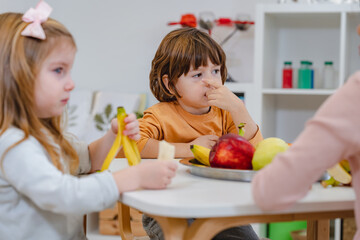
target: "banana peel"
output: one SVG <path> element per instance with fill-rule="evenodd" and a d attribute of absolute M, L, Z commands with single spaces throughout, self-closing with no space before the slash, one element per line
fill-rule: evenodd
<path fill-rule="evenodd" d="M 210 149 L 199 145 L 190 145 L 190 148 L 195 158 L 200 162 L 206 166 L 210 166 L 209 157 L 210 153 Z"/>
<path fill-rule="evenodd" d="M 339 186 L 341 183 L 337 181 L 332 177 L 329 178 L 329 179 L 321 181 L 321 185 L 325 188 L 329 186 Z"/>
<path fill-rule="evenodd" d="M 124 119 L 125 119 L 127 115 L 124 107 L 118 107 L 118 115 L 120 115 L 120 119 L 121 123 L 120 128 L 121 142 L 126 159 L 127 158 L 129 166 L 133 166 L 139 164 L 141 160 L 140 153 L 136 144 L 135 140 L 131 139 L 127 136 L 122 134 L 123 130 L 124 132 L 125 124 Z"/>
<path fill-rule="evenodd" d="M 348 172 L 350 173 L 351 169 L 350 170 L 350 165 L 348 161 L 348 160 L 345 159 L 340 161 L 340 165 Z"/>
<path fill-rule="evenodd" d="M 117 110 L 118 132 L 116 137 L 109 152 L 108 153 L 103 163 L 101 170 L 100 170 L 101 172 L 107 170 L 109 167 L 111 162 L 115 157 L 119 151 L 121 146 L 121 140 L 122 134 L 121 130 L 122 120 L 121 116 L 119 113 L 119 107 Z"/>
<path fill-rule="evenodd" d="M 124 152 L 125 156 L 127 159 L 130 166 L 138 164 L 141 160 L 139 151 L 136 142 L 128 137 L 128 136 L 122 134 L 123 131 L 125 127 L 125 123 L 124 120 L 127 115 L 125 110 L 124 107 L 119 107 L 118 106 L 117 111 L 118 133 L 113 143 L 111 148 L 104 161 L 102 167 L 100 171 L 104 171 L 108 169 L 112 160 L 113 160 L 119 151 L 122 145 Z"/>

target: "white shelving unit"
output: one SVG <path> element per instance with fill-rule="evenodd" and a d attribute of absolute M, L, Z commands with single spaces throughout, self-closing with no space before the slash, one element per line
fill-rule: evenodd
<path fill-rule="evenodd" d="M 273 4 L 259 4 L 256 11 L 255 48 L 255 66 L 254 81 L 252 85 L 253 90 L 245 97 L 255 94 L 250 100 L 248 108 L 255 120 L 259 123 L 264 137 L 278 137 L 292 143 L 302 130 L 306 121 L 311 118 L 319 107 L 335 90 L 315 89 L 281 89 L 282 77 L 281 73 L 284 61 L 293 61 L 294 88 L 297 86 L 297 70 L 301 60 L 309 60 L 313 62 L 315 71 L 314 81 L 319 80 L 324 61 L 333 61 L 337 76 L 338 87 L 342 86 L 347 78 L 360 67 L 360 61 L 358 55 L 358 47 L 360 40 L 356 33 L 356 28 L 360 21 L 360 6 L 356 4 Z"/>
<path fill-rule="evenodd" d="M 321 76 L 321 71 L 325 61 L 333 61 L 337 76 L 338 87 L 342 86 L 350 75 L 360 68 L 360 59 L 358 55 L 358 47 L 360 40 L 355 30 L 360 21 L 360 6 L 356 4 L 311 4 L 258 4 L 256 11 L 254 82 L 246 85 L 240 84 L 229 87 L 234 92 L 244 90 L 246 103 L 250 113 L 259 126 L 265 138 L 270 137 L 279 137 L 288 142 L 293 142 L 303 129 L 306 121 L 310 119 L 321 105 L 336 89 L 331 90 L 321 89 L 296 89 L 297 83 L 297 71 L 301 60 L 309 60 L 313 62 L 315 83 Z M 283 61 L 293 61 L 293 89 L 281 89 Z M 334 240 L 340 239 L 340 220 L 336 219 L 335 224 Z"/>

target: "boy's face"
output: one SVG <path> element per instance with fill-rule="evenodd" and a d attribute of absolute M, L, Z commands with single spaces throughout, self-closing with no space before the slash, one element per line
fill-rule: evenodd
<path fill-rule="evenodd" d="M 209 59 L 207 66 L 201 66 L 197 69 L 190 68 L 190 71 L 185 75 L 181 75 L 177 82 L 175 86 L 181 98 L 177 98 L 177 100 L 184 109 L 190 113 L 198 115 L 203 114 L 209 111 L 209 106 L 207 97 L 206 93 L 209 89 L 208 85 L 201 80 L 206 79 L 212 79 L 222 84 L 220 69 L 220 65 L 214 65 Z"/>
<path fill-rule="evenodd" d="M 44 61 L 37 76 L 35 84 L 35 105 L 36 115 L 40 118 L 49 118 L 61 115 L 69 99 L 71 90 L 74 88 L 74 83 L 70 74 L 72 66 L 74 61 L 76 50 L 74 46 L 65 40 L 64 42 L 56 46 Z"/>

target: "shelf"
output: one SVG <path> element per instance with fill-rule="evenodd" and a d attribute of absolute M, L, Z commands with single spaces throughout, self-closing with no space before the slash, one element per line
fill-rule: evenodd
<path fill-rule="evenodd" d="M 249 91 L 253 90 L 254 87 L 252 83 L 244 83 L 230 82 L 226 82 L 225 85 L 230 91 L 238 93 L 245 93 Z"/>
<path fill-rule="evenodd" d="M 325 4 L 327 3 L 321 4 L 309 4 L 303 3 L 305 4 L 297 3 L 289 3 L 287 4 L 259 4 L 259 5 L 264 12 L 271 13 L 298 13 L 302 12 L 311 13 L 327 13 L 345 11 L 350 12 L 355 11 L 355 12 L 360 10 L 360 8 L 359 4 L 353 3 L 355 4 L 335 4 L 331 3 Z"/>
<path fill-rule="evenodd" d="M 307 121 L 312 118 L 324 101 L 336 91 L 336 89 L 282 89 L 282 69 L 285 61 L 292 61 L 293 75 L 293 86 L 297 86 L 298 76 L 298 69 L 302 60 L 308 60 L 313 62 L 314 76 L 314 87 L 321 83 L 323 66 L 325 61 L 333 61 L 338 87 L 342 86 L 349 76 L 357 70 L 360 63 L 358 52 L 359 37 L 356 32 L 356 28 L 360 21 L 360 4 L 303 4 L 295 3 L 293 4 L 258 4 L 257 8 L 255 40 L 255 61 L 254 84 L 253 89 L 249 88 L 252 99 L 251 105 L 254 110 L 252 115 L 253 119 L 260 119 L 258 123 L 264 137 L 279 137 L 289 142 L 294 141 L 304 128 Z"/>
<path fill-rule="evenodd" d="M 335 91 L 336 90 L 318 89 L 288 89 L 270 88 L 266 88 L 268 89 L 263 89 L 262 92 L 263 94 L 272 95 L 332 95 Z"/>

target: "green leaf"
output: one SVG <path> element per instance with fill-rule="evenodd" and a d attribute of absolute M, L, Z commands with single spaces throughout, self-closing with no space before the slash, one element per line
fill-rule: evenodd
<path fill-rule="evenodd" d="M 109 104 L 105 107 L 105 112 L 104 110 L 106 118 L 109 119 L 110 115 L 112 112 L 112 106 L 113 105 Z"/>
<path fill-rule="evenodd" d="M 101 114 L 96 114 L 94 117 L 94 121 L 97 123 L 104 124 L 105 123 Z"/>
<path fill-rule="evenodd" d="M 138 119 L 143 117 L 143 113 L 138 111 L 136 112 L 135 113 L 137 119 Z"/>
<path fill-rule="evenodd" d="M 101 131 L 103 131 L 103 130 L 102 126 L 101 126 L 97 124 L 96 123 L 96 128 Z"/>

